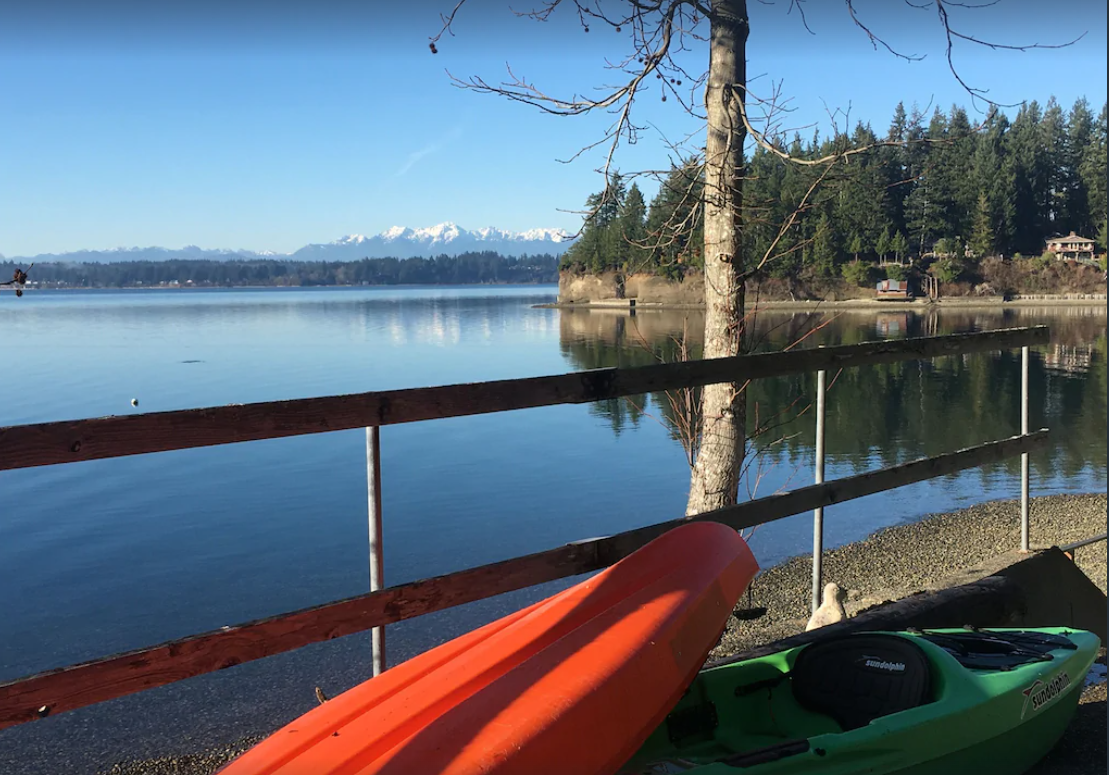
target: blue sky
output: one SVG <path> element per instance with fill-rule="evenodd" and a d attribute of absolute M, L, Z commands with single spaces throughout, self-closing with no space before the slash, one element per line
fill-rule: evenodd
<path fill-rule="evenodd" d="M 288 251 L 352 233 L 376 233 L 392 225 L 426 226 L 449 219 L 468 229 L 489 225 L 515 230 L 544 226 L 577 230 L 581 218 L 571 213 L 599 186 L 600 151 L 568 164 L 559 162 L 598 137 L 611 116 L 568 118 L 543 115 L 531 107 L 452 87 L 445 71 L 500 81 L 507 63 L 550 94 L 581 92 L 615 80 L 603 62 L 627 53 L 628 36 L 596 27 L 584 35 L 572 14 L 559 12 L 546 25 L 515 17 L 502 0 L 470 0 L 434 56 L 426 44 L 455 0 L 386 4 L 340 0 L 317 3 L 139 3 L 114 0 L 86 4 L 43 0 L 0 7 L 0 253 L 12 256 L 71 250 L 153 245 Z M 910 64 L 873 49 L 837 0 L 806 3 L 810 35 L 787 0 L 770 5 L 750 0 L 752 20 L 748 69 L 755 92 L 779 81 L 795 107 L 792 124 L 829 126 L 825 107 L 845 109 L 883 132 L 896 102 L 971 105 L 947 69 L 935 15 L 886 0 L 855 0 L 860 15 L 895 46 L 927 58 Z M 957 43 L 955 54 L 965 78 L 1005 103 L 1056 96 L 1066 108 L 1084 94 L 1097 112 L 1106 98 L 1106 3 L 1092 0 L 1003 0 L 988 9 L 951 8 L 952 18 L 968 32 L 1006 43 L 1058 43 L 1087 31 L 1085 39 L 1069 49 L 1006 53 Z M 660 134 L 674 139 L 698 127 L 672 100 L 663 105 L 654 89 L 636 104 L 638 120 L 656 127 L 617 157 L 624 170 L 665 167 L 668 158 Z M 701 62 L 708 54 L 700 47 L 688 55 Z"/>

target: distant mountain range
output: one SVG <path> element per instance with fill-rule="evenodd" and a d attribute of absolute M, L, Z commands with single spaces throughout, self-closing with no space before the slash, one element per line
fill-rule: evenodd
<path fill-rule="evenodd" d="M 565 232 L 555 229 L 534 229 L 522 232 L 512 232 L 491 227 L 471 231 L 448 222 L 428 228 L 393 227 L 372 237 L 353 234 L 332 242 L 307 245 L 290 254 L 229 249 L 203 249 L 195 246 L 173 249 L 158 247 L 117 248 L 108 250 L 84 250 L 58 254 L 12 257 L 7 260 L 29 263 L 71 263 L 180 260 L 281 259 L 304 261 L 353 261 L 365 258 L 407 258 L 419 256 L 456 255 L 468 252 L 492 251 L 505 256 L 545 254 L 561 255 L 571 245 L 570 238 Z"/>

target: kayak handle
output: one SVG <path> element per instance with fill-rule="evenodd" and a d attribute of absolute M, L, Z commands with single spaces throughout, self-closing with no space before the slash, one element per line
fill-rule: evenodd
<path fill-rule="evenodd" d="M 788 677 L 789 673 L 780 673 L 778 676 L 750 683 L 737 686 L 734 691 L 735 697 L 741 697 L 766 689 L 771 689 L 775 687 Z"/>

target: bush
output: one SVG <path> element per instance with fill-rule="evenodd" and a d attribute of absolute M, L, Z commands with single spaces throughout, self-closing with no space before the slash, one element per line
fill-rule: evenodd
<path fill-rule="evenodd" d="M 931 274 L 935 277 L 942 283 L 952 283 L 959 279 L 963 272 L 963 265 L 958 261 L 951 258 L 943 258 L 934 262 L 930 270 Z"/>
<path fill-rule="evenodd" d="M 1048 268 L 1055 262 L 1055 255 L 1050 252 L 1046 251 L 1039 256 L 1031 260 L 1035 269 L 1042 270 Z"/>
<path fill-rule="evenodd" d="M 871 264 L 867 262 L 855 261 L 844 264 L 841 268 L 841 272 L 846 282 L 852 285 L 860 287 L 868 285 L 871 281 Z"/>
<path fill-rule="evenodd" d="M 900 281 L 905 279 L 906 272 L 904 267 L 896 264 L 886 265 L 886 275 L 888 279 L 895 281 Z"/>

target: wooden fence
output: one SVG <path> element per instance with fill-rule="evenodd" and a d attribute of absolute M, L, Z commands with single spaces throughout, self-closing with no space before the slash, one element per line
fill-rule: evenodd
<path fill-rule="evenodd" d="M 571 403 L 583 403 L 624 396 L 824 370 L 1047 344 L 1049 330 L 1043 326 L 978 333 L 916 338 L 623 369 L 603 369 L 552 376 L 104 418 L 0 427 L 0 471 L 122 456 Z M 402 585 L 50 671 L 0 684 L 0 729 L 253 660 L 511 591 L 605 568 L 685 520 L 678 519 Z M 695 519 L 719 521 L 739 529 L 1023 454 L 1047 444 L 1046 429 L 807 487 L 699 515 Z"/>

